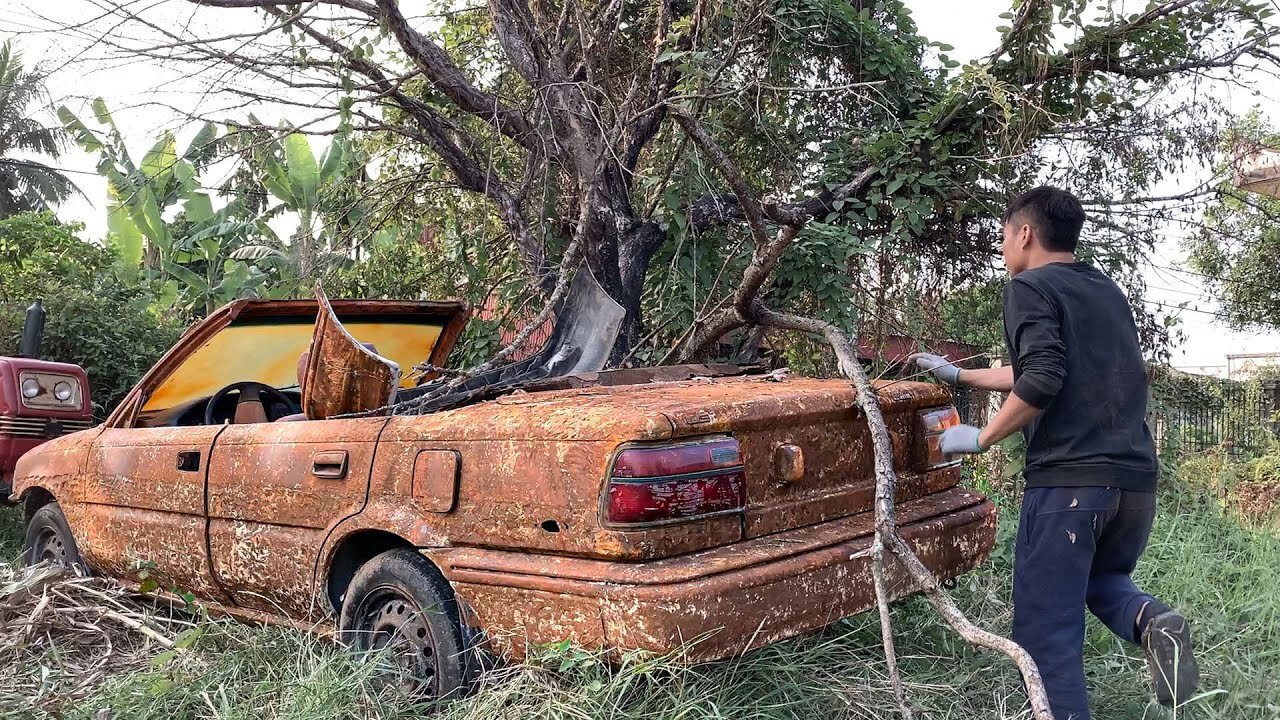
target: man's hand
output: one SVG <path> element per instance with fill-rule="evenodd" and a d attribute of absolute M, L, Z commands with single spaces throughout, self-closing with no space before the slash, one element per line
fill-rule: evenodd
<path fill-rule="evenodd" d="M 916 353 L 907 358 L 908 363 L 913 361 L 922 369 L 932 372 L 940 381 L 953 385 L 958 385 L 960 369 L 943 356 L 927 353 Z"/>
<path fill-rule="evenodd" d="M 958 425 L 946 429 L 942 434 L 939 441 L 939 449 L 945 456 L 983 453 L 988 448 L 982 447 L 980 439 L 981 429 L 970 425 Z"/>

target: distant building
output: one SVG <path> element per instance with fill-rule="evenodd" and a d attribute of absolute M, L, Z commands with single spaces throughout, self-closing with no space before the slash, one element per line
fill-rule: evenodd
<path fill-rule="evenodd" d="M 1250 353 L 1230 354 L 1226 356 L 1228 364 L 1228 378 L 1234 380 L 1249 380 L 1270 369 L 1280 368 L 1280 353 L 1271 352 L 1269 353 Z"/>

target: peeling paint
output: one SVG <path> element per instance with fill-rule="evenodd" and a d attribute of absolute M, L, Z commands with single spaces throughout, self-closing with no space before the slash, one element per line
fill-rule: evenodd
<path fill-rule="evenodd" d="M 338 549 L 374 529 L 424 549 L 455 589 L 469 623 L 486 633 L 496 651 L 519 658 L 526 643 L 571 639 L 590 648 L 647 648 L 661 652 L 704 636 L 689 659 L 719 658 L 801 633 L 871 607 L 874 597 L 868 564 L 875 486 L 869 433 L 849 382 L 780 376 L 688 377 L 689 369 L 631 374 L 633 385 L 608 374 L 558 381 L 557 389 L 522 393 L 428 415 L 191 427 L 132 428 L 133 416 L 149 388 L 235 314 L 270 313 L 268 305 L 239 305 L 210 317 L 163 359 L 104 428 L 68 436 L 34 450 L 19 466 L 18 491 L 41 487 L 59 500 L 91 568 L 129 581 L 144 562 L 163 587 L 186 591 L 238 615 L 284 623 L 325 622 L 327 579 Z M 877 388 L 893 442 L 902 534 L 939 575 L 951 577 L 983 561 L 994 543 L 994 506 L 980 495 L 957 487 L 961 472 L 954 466 L 930 469 L 917 412 L 951 403 L 940 386 L 899 381 Z M 741 445 L 748 501 L 743 512 L 639 529 L 614 529 L 603 524 L 601 503 L 619 447 L 730 433 Z M 917 591 L 897 570 L 890 579 L 895 597 Z M 315 312 L 316 304 L 289 303 L 289 313 Z"/>

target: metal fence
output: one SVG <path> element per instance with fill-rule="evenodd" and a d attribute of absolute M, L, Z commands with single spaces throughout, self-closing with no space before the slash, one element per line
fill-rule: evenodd
<path fill-rule="evenodd" d="M 1216 448 L 1232 454 L 1250 454 L 1265 450 L 1272 439 L 1280 437 L 1280 379 L 1244 382 L 1170 372 L 1166 368 L 1151 371 L 1148 422 L 1161 453 L 1198 452 Z M 964 423 L 981 426 L 988 422 L 991 414 L 992 393 L 960 386 L 953 389 L 953 401 Z M 994 400 L 998 403 L 1003 397 L 998 395 Z"/>
<path fill-rule="evenodd" d="M 963 423 L 981 427 L 987 423 L 989 412 L 990 392 L 963 386 L 952 387 L 953 402 Z"/>
<path fill-rule="evenodd" d="M 1261 451 L 1280 428 L 1280 381 L 1243 382 L 1200 376 L 1158 375 L 1152 379 L 1148 421 L 1161 453 L 1196 452 L 1216 448 L 1234 454 L 1248 454 Z"/>

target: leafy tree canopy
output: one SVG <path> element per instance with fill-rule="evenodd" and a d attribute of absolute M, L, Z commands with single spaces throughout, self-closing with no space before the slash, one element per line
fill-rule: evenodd
<path fill-rule="evenodd" d="M 114 408 L 141 375 L 176 341 L 186 324 L 184 316 L 157 305 L 158 288 L 132 274 L 116 252 L 81 240 L 82 226 L 61 224 L 50 214 L 26 213 L 0 219 L 0 355 L 17 350 L 28 305 L 41 298 L 48 313 L 41 351 L 43 359 L 79 364 L 89 373 L 95 415 L 100 418 Z"/>
<path fill-rule="evenodd" d="M 1277 281 L 1277 270 L 1280 266 L 1280 199 L 1239 190 L 1226 181 L 1214 189 L 1213 198 L 1205 211 L 1202 226 L 1186 243 L 1189 265 L 1200 274 L 1204 284 L 1219 299 L 1224 319 L 1234 328 L 1280 329 L 1280 285 Z M 1226 134 L 1224 139 L 1225 151 L 1238 156 L 1260 148 L 1280 148 L 1280 137 L 1255 113 Z"/>
<path fill-rule="evenodd" d="M 870 322 L 905 323 L 903 309 L 929 289 L 982 285 L 997 275 L 995 222 L 1008 193 L 1045 181 L 1066 186 L 1088 202 L 1090 251 L 1141 298 L 1138 260 L 1152 245 L 1159 220 L 1180 210 L 1151 200 L 1150 188 L 1185 168 L 1212 165 L 1221 128 L 1213 87 L 1243 65 L 1276 65 L 1271 4 L 1254 0 L 1167 0 L 1132 10 L 1119 1 L 1027 0 L 1014 4 L 992 52 L 964 65 L 922 35 L 901 0 L 661 0 L 655 3 L 494 0 L 485 6 L 438 3 L 410 6 L 391 0 L 198 0 L 203 21 L 176 26 L 152 20 L 141 5 L 116 5 L 102 21 L 132 30 L 101 35 L 114 53 L 136 59 L 166 47 L 164 61 L 207 74 L 211 92 L 294 103 L 320 115 L 309 127 L 350 127 L 378 173 L 366 193 L 368 227 L 427 227 L 442 247 L 460 248 L 459 295 L 496 294 L 508 308 L 550 296 L 581 260 L 628 314 L 613 361 L 666 361 L 711 355 L 725 334 L 760 324 L 768 307 L 810 315 L 854 331 Z M 259 30 L 228 35 L 200 31 L 232 16 L 254 19 Z M 1164 342 L 1163 325 L 1147 317 L 1141 325 L 1149 348 Z M 227 82 L 226 67 L 236 67 L 241 81 Z"/>

